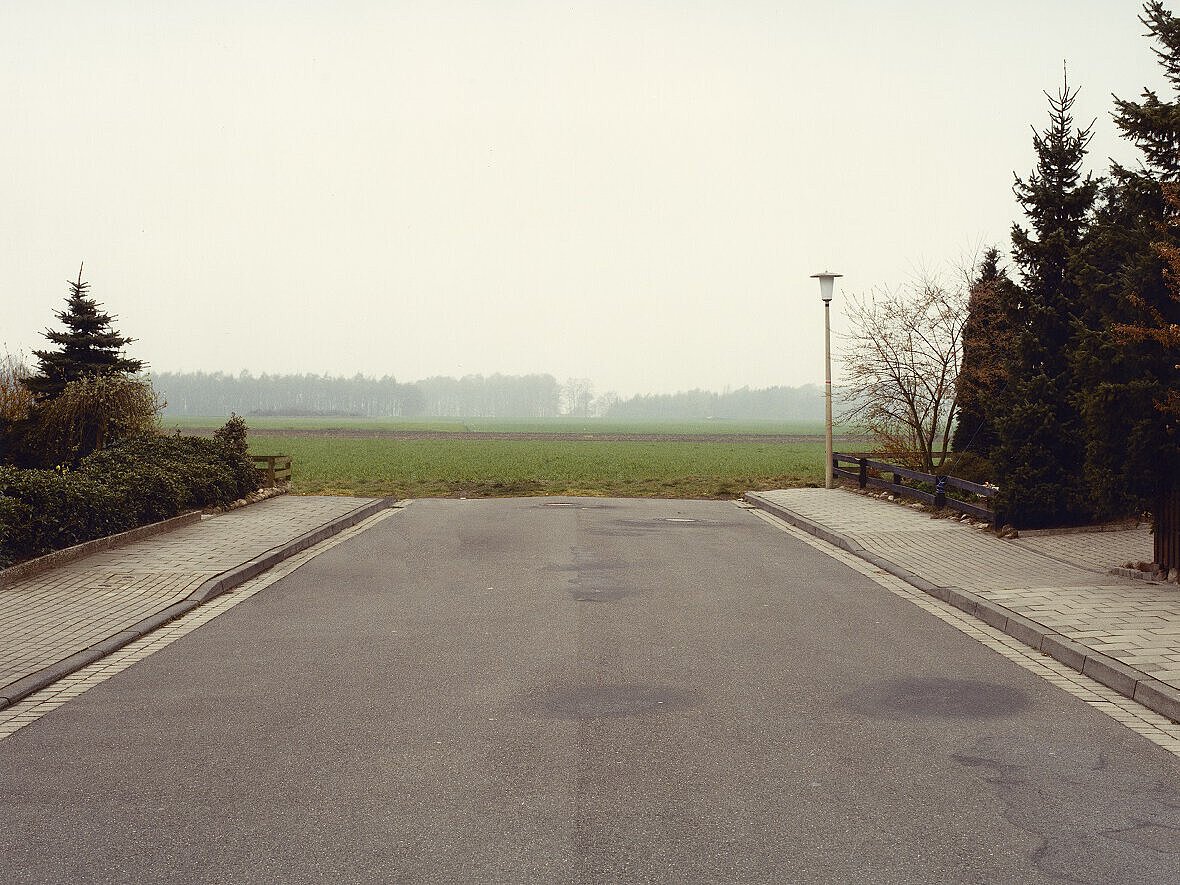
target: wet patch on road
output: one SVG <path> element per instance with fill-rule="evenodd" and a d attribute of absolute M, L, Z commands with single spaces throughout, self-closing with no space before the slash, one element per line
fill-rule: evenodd
<path fill-rule="evenodd" d="M 1147 824 L 1142 826 L 1121 830 L 1104 832 L 1099 835 L 1137 846 L 1145 847 L 1158 852 L 1168 854 L 1180 854 L 1180 829 L 1164 825 Z"/>
<path fill-rule="evenodd" d="M 587 533 L 597 537 L 640 537 L 656 533 L 664 533 L 683 530 L 714 529 L 721 527 L 732 529 L 734 524 L 710 520 L 681 517 L 654 517 L 647 519 L 622 519 L 612 520 L 601 525 L 588 528 Z"/>
<path fill-rule="evenodd" d="M 981 719 L 1013 715 L 1025 709 L 1029 703 L 1026 694 L 1008 685 L 978 681 L 934 677 L 891 680 L 876 683 L 845 698 L 845 706 L 858 713 L 877 718 L 913 717 L 969 719 Z"/>
<path fill-rule="evenodd" d="M 694 708 L 700 703 L 696 693 L 677 687 L 637 683 L 611 685 L 553 684 L 541 688 L 527 697 L 522 705 L 527 714 L 536 718 L 593 720 L 631 717 L 665 713 Z"/>
<path fill-rule="evenodd" d="M 621 560 L 594 560 L 582 562 L 578 561 L 559 564 L 548 564 L 541 567 L 540 571 L 554 573 L 585 574 L 591 572 L 621 571 L 631 567 L 631 563 Z"/>
<path fill-rule="evenodd" d="M 601 503 L 591 503 L 579 501 L 544 501 L 531 506 L 546 509 L 565 509 L 588 510 L 605 510 L 618 509 L 618 505 Z"/>
<path fill-rule="evenodd" d="M 574 601 L 581 602 L 597 603 L 617 601 L 632 596 L 641 595 L 644 591 L 634 588 L 615 586 L 595 586 L 593 587 L 578 587 L 569 590 L 569 595 Z"/>

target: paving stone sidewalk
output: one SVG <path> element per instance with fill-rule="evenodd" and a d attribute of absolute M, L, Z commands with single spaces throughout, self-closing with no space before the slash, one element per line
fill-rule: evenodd
<path fill-rule="evenodd" d="M 201 522 L 80 559 L 0 589 L 0 696 L 3 688 L 81 652 L 188 597 L 203 582 L 371 503 L 373 499 L 287 495 L 207 518 Z"/>
<path fill-rule="evenodd" d="M 1009 541 L 949 519 L 932 519 L 928 513 L 841 489 L 793 489 L 759 493 L 761 497 L 847 539 L 933 585 L 966 589 L 1102 654 L 1133 667 L 1175 688 L 1180 688 L 1180 591 L 1175 584 L 1160 584 L 1109 575 L 1108 570 L 1129 561 L 1152 560 L 1152 540 L 1147 528 L 1032 536 Z"/>

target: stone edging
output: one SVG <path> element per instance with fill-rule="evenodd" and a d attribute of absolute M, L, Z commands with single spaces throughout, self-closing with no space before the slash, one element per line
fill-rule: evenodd
<path fill-rule="evenodd" d="M 30 578 L 86 556 L 199 522 L 203 516 L 200 510 L 188 512 L 165 520 L 140 526 L 124 532 L 95 539 L 22 562 L 0 571 L 0 588 Z"/>
<path fill-rule="evenodd" d="M 744 500 L 839 548 L 846 550 L 928 594 L 980 619 L 1010 636 L 1175 722 L 1180 722 L 1180 690 L 1120 661 L 1095 651 L 1001 605 L 960 588 L 936 586 L 861 546 L 853 541 L 751 491 L 744 495 Z"/>
<path fill-rule="evenodd" d="M 58 662 L 0 688 L 0 710 L 10 706 L 31 694 L 92 663 L 196 608 L 203 603 L 232 589 L 290 557 L 333 536 L 383 510 L 403 504 L 395 499 L 385 498 L 358 507 L 290 541 L 269 550 L 245 563 L 206 580 L 186 598 L 136 623 L 128 628 Z"/>
<path fill-rule="evenodd" d="M 1161 572 L 1146 571 L 1123 567 L 1110 568 L 1108 573 L 1115 576 L 1126 577 L 1161 584 L 1175 584 L 1180 583 L 1180 579 L 1177 579 L 1175 569 L 1171 574 L 1166 576 Z"/>

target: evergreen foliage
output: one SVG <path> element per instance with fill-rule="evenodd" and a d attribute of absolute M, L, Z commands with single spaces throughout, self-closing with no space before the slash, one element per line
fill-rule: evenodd
<path fill-rule="evenodd" d="M 0 566 L 176 515 L 192 509 L 224 506 L 259 488 L 259 476 L 247 459 L 211 439 L 149 435 L 120 443 L 84 458 L 75 469 L 31 470 L 0 466 Z"/>
<path fill-rule="evenodd" d="M 65 327 L 64 331 L 45 330 L 45 338 L 58 349 L 35 350 L 34 355 L 38 361 L 38 373 L 22 381 L 39 402 L 60 396 L 67 384 L 87 377 L 139 373 L 144 367 L 143 362 L 123 356 L 123 348 L 134 340 L 123 336 L 112 327 L 113 317 L 101 311 L 97 302 L 88 294 L 89 284 L 83 281 L 80 266 L 78 279 L 68 283 L 70 289 L 65 310 L 55 313 Z"/>
<path fill-rule="evenodd" d="M 963 357 L 957 385 L 959 415 L 952 441 L 952 449 L 958 454 L 954 463 L 959 464 L 963 455 L 968 453 L 985 462 L 990 457 L 998 442 L 996 429 L 1002 414 L 1004 399 L 1012 379 L 1016 334 L 1013 324 L 1020 301 L 1019 291 L 1000 263 L 1000 251 L 994 247 L 987 250 L 969 290 L 968 313 L 963 332 Z"/>
<path fill-rule="evenodd" d="M 1115 98 L 1114 119 L 1122 134 L 1143 152 L 1144 169 L 1131 175 L 1166 182 L 1180 181 L 1180 107 L 1174 98 L 1170 101 L 1162 101 L 1153 89 L 1144 89 L 1139 102 Z M 1152 49 L 1175 96 L 1180 93 L 1180 21 L 1157 0 L 1145 3 L 1141 21 L 1148 29 L 1148 35 L 1160 44 Z"/>
<path fill-rule="evenodd" d="M 214 431 L 213 438 L 234 453 L 244 457 L 248 452 L 248 429 L 245 420 L 234 412 L 222 427 Z"/>
<path fill-rule="evenodd" d="M 1014 191 L 1030 227 L 1012 226 L 1013 259 L 1020 271 L 1022 299 L 1012 306 L 1010 326 L 1015 332 L 1014 382 L 1008 385 L 992 460 L 1001 489 L 998 505 L 1017 524 L 1029 527 L 1084 519 L 1090 510 L 1082 472 L 1085 446 L 1077 401 L 1078 387 L 1071 360 L 1081 295 L 1076 279 L 1076 260 L 1101 183 L 1082 169 L 1093 126 L 1075 129 L 1071 112 L 1077 92 L 1070 90 L 1067 78 L 1056 95 L 1046 93 L 1050 107 L 1048 128 L 1033 135 L 1037 164 L 1027 179 L 1015 178 Z"/>
<path fill-rule="evenodd" d="M 1082 383 L 1078 400 L 1086 443 L 1085 476 L 1091 488 L 1094 513 L 1101 519 L 1152 506 L 1162 489 L 1174 482 L 1178 460 L 1174 429 L 1166 408 L 1178 388 L 1176 345 L 1166 332 L 1180 321 L 1180 308 L 1166 276 L 1168 252 L 1180 245 L 1180 234 L 1174 222 L 1178 209 L 1165 191 L 1180 179 L 1180 22 L 1158 2 L 1147 2 L 1142 17 L 1173 94 L 1164 98 L 1147 88 L 1138 101 L 1115 99 L 1114 118 L 1123 135 L 1143 151 L 1142 164 L 1134 170 L 1113 164 L 1110 184 L 1104 190 L 1080 256 L 1078 278 L 1086 294 L 1083 328 L 1074 354 L 1075 372 Z"/>

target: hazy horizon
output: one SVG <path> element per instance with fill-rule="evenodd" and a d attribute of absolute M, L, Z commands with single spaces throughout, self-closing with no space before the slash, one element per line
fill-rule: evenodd
<path fill-rule="evenodd" d="M 1110 120 L 1111 93 L 1131 98 L 1163 81 L 1132 0 L 1007 0 L 971 7 L 926 0 L 899 3 L 623 2 L 256 3 L 9 3 L 0 9 L 0 85 L 10 136 L 0 144 L 5 209 L 0 250 L 0 345 L 25 352 L 42 345 L 81 262 L 93 293 L 153 370 L 427 377 L 535 373 L 591 380 L 597 392 L 621 395 L 822 383 L 822 309 L 812 272 L 843 272 L 832 309 L 835 331 L 843 328 L 842 299 L 952 262 L 994 243 L 1006 251 L 1010 225 L 1020 217 L 1010 183 L 1034 164 L 1030 126 L 1043 127 L 1066 60 L 1079 124 L 1096 121 L 1089 168 L 1104 174 L 1110 157 L 1135 162 Z"/>

